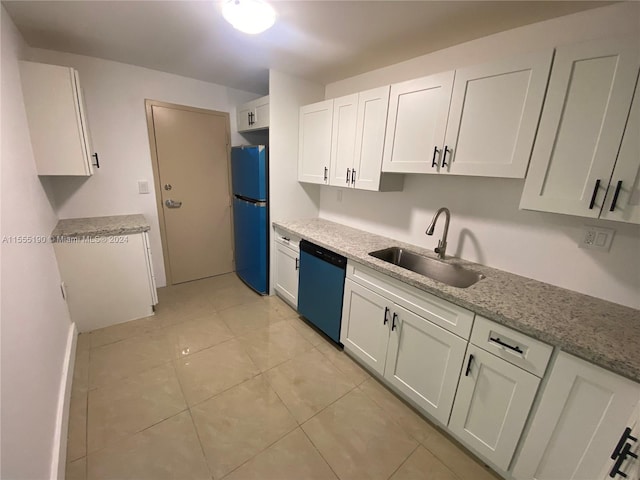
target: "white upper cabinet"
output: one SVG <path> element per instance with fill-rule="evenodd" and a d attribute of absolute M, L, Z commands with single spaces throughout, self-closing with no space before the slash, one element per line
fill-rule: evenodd
<path fill-rule="evenodd" d="M 300 107 L 299 127 L 298 181 L 303 182 L 322 184 L 329 184 L 329 170 L 331 158 L 331 147 L 333 112 L 334 100 L 329 100 Z"/>
<path fill-rule="evenodd" d="M 527 168 L 544 98 L 553 51 L 548 50 L 466 68 L 392 85 L 383 167 L 383 171 L 414 173 L 442 173 L 497 177 L 524 178 Z"/>
<path fill-rule="evenodd" d="M 333 100 L 333 123 L 331 143 L 330 180 L 329 185 L 348 187 L 352 184 L 352 173 L 355 154 L 356 130 L 358 107 L 358 94 L 353 94 L 338 98 Z"/>
<path fill-rule="evenodd" d="M 376 191 L 398 191 L 403 189 L 403 175 L 389 174 L 381 174 L 384 143 L 388 110 L 390 87 L 386 86 L 359 93 L 357 114 L 355 151 L 352 172 L 352 184 L 355 188 Z"/>
<path fill-rule="evenodd" d="M 518 178 L 525 177 L 542 108 L 553 54 L 552 49 L 481 65 L 456 70 L 444 147 L 448 156 L 440 155 L 440 170 L 452 174 Z"/>
<path fill-rule="evenodd" d="M 93 173 L 90 137 L 77 70 L 67 67 L 22 61 L 20 67 L 22 88 L 37 171 L 40 175 L 89 176 Z"/>
<path fill-rule="evenodd" d="M 566 46 L 557 49 L 544 107 L 520 206 L 525 209 L 562 213 L 594 218 L 599 218 L 623 136 L 637 79 L 640 62 L 637 39 L 609 39 Z M 634 179 L 630 179 L 625 187 L 628 201 Z M 626 148 L 638 150 L 637 144 Z M 638 138 L 636 130 L 632 137 Z M 637 156 L 634 163 L 637 171 Z"/>
<path fill-rule="evenodd" d="M 381 175 L 381 168 L 388 107 L 389 87 L 387 86 L 327 101 L 333 103 L 330 149 L 330 162 L 328 170 L 329 181 L 315 182 L 313 183 L 326 183 L 336 186 L 378 191 L 401 190 L 403 185 L 403 176 L 393 174 Z M 301 129 L 307 138 L 315 138 L 317 134 L 322 135 L 327 125 L 323 122 L 302 124 L 304 115 L 309 115 L 308 107 L 316 108 L 312 105 L 301 108 Z M 316 163 L 310 151 L 308 156 L 303 159 L 303 163 Z M 312 181 L 303 179 L 299 177 L 299 181 Z"/>
<path fill-rule="evenodd" d="M 269 97 L 268 95 L 243 104 L 237 108 L 237 131 L 242 132 L 265 129 L 269 128 L 269 104 Z"/>
<path fill-rule="evenodd" d="M 605 219 L 640 224 L 640 97 L 640 93 L 637 86 L 636 91 L 613 173 L 604 203 L 600 218 Z"/>
<path fill-rule="evenodd" d="M 454 72 L 452 71 L 391 85 L 386 135 L 385 140 L 382 171 L 387 172 L 412 173 L 430 173 L 435 171 L 432 165 L 438 165 L 439 159 L 437 150 L 442 148 L 444 141 L 450 100 L 454 77 Z"/>

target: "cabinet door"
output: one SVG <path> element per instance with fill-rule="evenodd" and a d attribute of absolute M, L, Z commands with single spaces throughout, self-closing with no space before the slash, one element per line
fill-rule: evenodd
<path fill-rule="evenodd" d="M 245 104 L 237 109 L 237 130 L 240 132 L 247 131 L 251 129 L 249 122 L 250 115 L 252 112 L 252 110 L 248 104 Z"/>
<path fill-rule="evenodd" d="M 348 187 L 352 185 L 352 177 L 351 173 L 353 168 L 356 137 L 356 125 L 358 106 L 358 94 L 355 94 L 333 99 L 333 119 L 331 145 L 330 185 Z"/>
<path fill-rule="evenodd" d="M 513 470 L 515 479 L 556 480 L 592 480 L 599 479 L 640 396 L 640 385 L 565 353 L 560 352 L 543 393 L 542 398 Z"/>
<path fill-rule="evenodd" d="M 329 100 L 301 107 L 299 121 L 299 147 L 298 170 L 298 180 L 302 182 L 328 184 L 331 148 L 333 105 L 333 100 Z"/>
<path fill-rule="evenodd" d="M 502 469 L 507 470 L 527 419 L 540 381 L 539 378 L 485 351 L 470 343 L 465 360 L 465 370 L 461 376 L 449 424 L 449 428 L 462 440 L 476 451 Z"/>
<path fill-rule="evenodd" d="M 390 325 L 390 304 L 385 298 L 347 279 L 345 283 L 345 288 L 340 339 L 345 348 L 365 364 L 382 375 L 384 371 Z"/>
<path fill-rule="evenodd" d="M 640 92 L 636 91 L 615 166 L 600 218 L 640 224 L 640 141 L 639 137 L 640 127 Z"/>
<path fill-rule="evenodd" d="M 83 100 L 77 72 L 73 68 L 30 62 L 20 62 L 21 80 L 32 145 L 38 174 L 47 175 L 91 176 L 92 170 L 88 127 L 84 110 Z"/>
<path fill-rule="evenodd" d="M 275 289 L 288 303 L 297 308 L 298 286 L 298 278 L 299 258 L 298 253 L 293 249 L 276 242 L 276 256 Z"/>
<path fill-rule="evenodd" d="M 371 190 L 375 191 L 379 190 L 381 173 L 383 151 L 388 109 L 390 87 L 386 86 L 359 93 L 358 98 L 357 125 L 355 143 L 354 169 L 356 169 L 355 180 L 355 187 L 359 189 Z"/>
<path fill-rule="evenodd" d="M 452 174 L 520 178 L 525 176 L 544 99 L 553 54 L 553 50 L 549 50 L 482 65 L 456 70 L 445 142 L 448 151 L 444 170 Z"/>
<path fill-rule="evenodd" d="M 450 414 L 467 343 L 465 340 L 437 326 L 425 319 L 395 304 L 391 318 L 392 329 L 384 375 L 387 380 L 427 412 L 443 424 L 447 424 Z"/>
<path fill-rule="evenodd" d="M 254 117 L 253 122 L 252 129 L 264 129 L 269 127 L 269 117 L 270 113 L 269 102 L 269 96 L 265 96 L 253 101 L 253 109 Z"/>
<path fill-rule="evenodd" d="M 630 107 L 639 67 L 637 39 L 598 41 L 557 48 L 545 103 L 520 206 L 520 208 L 570 214 L 595 218 L 599 216 L 622 137 Z"/>
<path fill-rule="evenodd" d="M 114 237 L 113 243 L 75 242 L 54 243 L 54 249 L 61 276 L 66 285 L 67 301 L 71 318 L 77 324 L 79 332 L 86 332 L 116 324 L 152 315 L 153 311 L 151 306 L 154 302 L 150 288 L 147 250 L 142 233 Z"/>
<path fill-rule="evenodd" d="M 601 476 L 601 480 L 609 480 L 612 478 L 620 479 L 625 478 L 632 480 L 640 479 L 640 398 L 627 424 L 627 428 L 622 433 L 619 441 L 616 447 L 616 452 L 612 452 L 605 470 Z M 629 453 L 625 454 L 627 447 Z M 620 454 L 624 455 L 622 459 Z M 618 453 L 618 455 L 613 454 Z"/>
<path fill-rule="evenodd" d="M 382 171 L 404 173 L 437 173 L 439 166 L 441 150 L 443 145 L 454 77 L 454 72 L 452 71 L 391 85 L 387 126 L 385 140 Z"/>

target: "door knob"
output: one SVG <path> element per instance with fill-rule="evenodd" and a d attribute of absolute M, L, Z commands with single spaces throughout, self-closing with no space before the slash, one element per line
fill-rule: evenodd
<path fill-rule="evenodd" d="M 166 207 L 169 208 L 180 208 L 182 204 L 182 202 L 180 201 L 175 201 L 171 199 L 167 199 L 165 202 Z"/>
<path fill-rule="evenodd" d="M 172 185 L 170 184 L 165 184 L 164 187 L 165 190 L 170 191 L 172 189 Z"/>

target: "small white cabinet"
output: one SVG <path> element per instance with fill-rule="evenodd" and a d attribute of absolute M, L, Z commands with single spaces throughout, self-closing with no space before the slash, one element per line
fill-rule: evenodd
<path fill-rule="evenodd" d="M 412 288 L 360 265 L 350 263 L 348 267 L 342 318 L 341 341 L 347 351 L 378 374 L 423 410 L 445 425 L 449 418 L 467 342 L 466 338 L 462 338 L 443 327 L 449 327 L 468 336 L 473 322 L 473 313 L 428 294 L 414 292 Z"/>
<path fill-rule="evenodd" d="M 275 245 L 276 250 L 275 273 L 275 292 L 295 309 L 297 309 L 298 289 L 299 255 L 299 239 L 276 229 L 275 236 L 276 234 Z"/>
<path fill-rule="evenodd" d="M 617 183 L 621 179 L 624 190 L 619 191 L 618 208 L 623 209 L 630 203 L 638 202 L 637 193 L 638 149 L 638 132 L 629 133 L 623 157 L 630 153 L 631 157 L 623 161 L 628 167 L 623 167 L 612 177 L 628 117 L 640 66 L 640 58 L 637 38 L 629 39 L 622 38 L 589 42 L 561 47 L 557 49 L 545 103 L 526 181 L 519 208 L 598 218 L 606 207 L 605 197 L 612 199 Z"/>
<path fill-rule="evenodd" d="M 38 175 L 65 176 L 89 176 L 93 174 L 92 156 L 98 157 L 92 151 L 90 135 L 79 78 L 77 71 L 68 67 L 21 61 L 20 66 L 21 81 L 31 140 Z"/>
<path fill-rule="evenodd" d="M 640 400 L 640 385 L 561 351 L 557 358 L 531 425 L 513 469 L 514 478 L 525 480 L 602 480 L 609 472 L 611 467 L 610 458 L 624 433 Z"/>
<path fill-rule="evenodd" d="M 260 130 L 269 128 L 269 119 L 270 109 L 269 96 L 267 95 L 239 106 L 236 110 L 237 130 L 240 132 L 246 132 L 256 130 Z"/>
<path fill-rule="evenodd" d="M 467 340 L 459 337 L 424 318 L 398 305 L 393 305 L 391 316 L 391 332 L 384 375 L 388 382 L 443 424 L 447 424 L 456 390 L 457 382 L 467 345 Z"/>
<path fill-rule="evenodd" d="M 533 373 L 543 375 L 552 351 L 552 347 L 477 315 L 467 352 L 448 428 L 460 439 L 474 450 L 500 468 L 507 471 L 526 422 L 541 379 Z"/>
<path fill-rule="evenodd" d="M 153 270 L 149 253 L 147 232 L 137 234 L 97 237 L 66 237 L 53 244 L 61 276 L 65 286 L 66 298 L 71 318 L 76 324 L 80 332 L 86 332 L 112 325 L 152 315 L 153 305 L 158 304 Z"/>
<path fill-rule="evenodd" d="M 334 99 L 333 110 L 330 173 L 330 185 L 377 191 L 401 190 L 403 185 L 403 176 L 394 174 L 381 174 L 381 168 L 389 98 L 389 87 L 386 86 Z"/>
<path fill-rule="evenodd" d="M 549 50 L 460 69 L 393 85 L 391 91 L 388 125 L 382 171 L 414 173 L 440 173 L 497 177 L 524 178 L 526 172 L 544 97 L 553 52 Z"/>
<path fill-rule="evenodd" d="M 383 159 L 382 171 L 387 172 L 412 173 L 429 173 L 434 171 L 432 165 L 439 166 L 438 150 L 443 147 L 454 76 L 453 71 L 391 85 L 388 117 Z"/>
<path fill-rule="evenodd" d="M 321 184 L 329 184 L 329 170 L 331 159 L 331 149 L 332 127 L 334 104 L 332 99 L 300 107 L 299 119 L 299 145 L 298 168 L 298 181 L 303 182 Z"/>
<path fill-rule="evenodd" d="M 396 191 L 403 189 L 403 175 L 389 174 L 381 174 L 381 168 L 390 88 L 386 86 L 302 107 L 300 111 L 300 128 L 299 181 L 375 191 Z"/>

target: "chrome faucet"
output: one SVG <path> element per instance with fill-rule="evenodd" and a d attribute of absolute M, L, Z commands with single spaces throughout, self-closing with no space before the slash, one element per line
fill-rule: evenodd
<path fill-rule="evenodd" d="M 445 224 L 443 236 L 438 242 L 438 246 L 433 250 L 438 254 L 438 258 L 443 259 L 445 258 L 445 254 L 447 243 L 446 241 L 447 237 L 450 219 L 450 211 L 446 207 L 441 207 L 436 213 L 433 218 L 426 231 L 426 235 L 433 235 L 435 226 L 436 223 L 440 214 L 444 212 L 446 217 L 445 220 Z"/>

